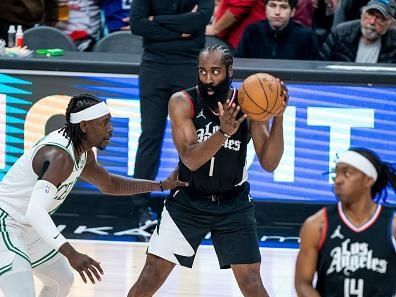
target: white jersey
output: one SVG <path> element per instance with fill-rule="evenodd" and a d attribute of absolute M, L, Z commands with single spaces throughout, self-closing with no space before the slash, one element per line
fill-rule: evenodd
<path fill-rule="evenodd" d="M 64 149 L 70 156 L 74 163 L 73 171 L 68 178 L 59 185 L 55 185 L 57 188 L 57 194 L 48 212 L 52 214 L 63 202 L 66 197 L 70 192 L 81 173 L 86 163 L 87 153 L 84 153 L 77 164 L 74 154 L 74 148 L 72 143 L 58 130 L 49 134 L 36 143 L 32 148 L 21 156 L 9 170 L 0 183 L 0 208 L 6 212 L 17 221 L 23 224 L 28 224 L 25 216 L 32 192 L 38 178 L 38 176 L 34 171 L 32 165 L 33 158 L 39 149 L 45 146 L 55 146 Z"/>

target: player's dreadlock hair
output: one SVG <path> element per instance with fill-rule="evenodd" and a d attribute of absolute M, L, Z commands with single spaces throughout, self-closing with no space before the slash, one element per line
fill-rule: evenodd
<path fill-rule="evenodd" d="M 82 149 L 82 141 L 87 136 L 81 131 L 79 123 L 74 124 L 70 123 L 70 114 L 75 113 L 97 104 L 101 102 L 97 97 L 92 95 L 86 94 L 81 94 L 73 97 L 71 99 L 66 110 L 66 120 L 65 127 L 60 130 L 60 131 L 64 136 L 69 138 L 68 146 L 72 142 L 75 148 L 78 150 Z"/>
<path fill-rule="evenodd" d="M 228 70 L 229 68 L 229 67 L 233 65 L 233 55 L 231 51 L 227 46 L 219 44 L 213 44 L 215 45 L 211 45 L 201 50 L 200 55 L 205 52 L 211 52 L 218 51 L 223 53 L 222 61 Z"/>
<path fill-rule="evenodd" d="M 371 189 L 371 193 L 372 199 L 377 202 L 381 201 L 386 203 L 387 195 L 387 187 L 392 187 L 396 194 L 396 169 L 394 165 L 390 163 L 381 161 L 379 157 L 374 151 L 364 148 L 357 147 L 355 148 L 350 148 L 349 150 L 360 154 L 371 162 L 375 168 L 378 174 L 377 180 L 373 185 Z"/>

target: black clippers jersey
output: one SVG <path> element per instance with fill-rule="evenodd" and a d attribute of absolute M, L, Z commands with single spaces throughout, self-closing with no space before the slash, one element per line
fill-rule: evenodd
<path fill-rule="evenodd" d="M 338 205 L 326 208 L 327 218 L 327 230 L 323 245 L 320 251 L 317 269 L 318 273 L 317 289 L 322 297 L 396 297 L 396 243 L 394 239 L 392 225 L 394 210 L 378 205 L 375 214 L 363 226 L 357 227 L 352 225 L 342 210 L 342 206 L 339 202 Z"/>
<path fill-rule="evenodd" d="M 250 138 L 246 119 L 240 126 L 237 132 L 228 139 L 227 139 L 222 147 L 208 162 L 203 165 L 196 171 L 192 172 L 179 159 L 179 176 L 180 180 L 189 182 L 189 190 L 199 193 L 206 194 L 216 194 L 231 190 L 235 186 L 241 183 L 247 179 L 246 166 L 246 157 L 247 145 Z M 193 120 L 197 133 L 198 142 L 203 142 L 213 134 L 220 129 L 220 122 L 218 116 L 201 104 L 200 98 L 198 93 L 197 86 L 185 91 L 191 101 L 193 108 Z M 237 99 L 237 90 L 233 89 L 232 97 L 229 99 L 234 103 L 238 104 Z"/>

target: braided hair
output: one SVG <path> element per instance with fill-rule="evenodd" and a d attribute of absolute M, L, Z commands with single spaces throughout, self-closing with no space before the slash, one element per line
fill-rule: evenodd
<path fill-rule="evenodd" d="M 355 148 L 351 148 L 348 150 L 358 153 L 363 156 L 371 162 L 375 168 L 378 174 L 377 179 L 371 188 L 371 198 L 377 202 L 386 202 L 387 196 L 387 187 L 392 187 L 396 194 L 396 169 L 393 163 L 383 162 L 380 158 L 374 151 L 364 148 L 357 147 Z"/>
<path fill-rule="evenodd" d="M 85 133 L 81 129 L 79 123 L 73 124 L 70 121 L 70 114 L 75 113 L 90 107 L 97 104 L 101 102 L 101 100 L 95 96 L 87 94 L 80 94 L 72 97 L 67 107 L 65 117 L 66 115 L 66 121 L 65 125 L 59 132 L 69 139 L 68 146 L 72 142 L 75 148 L 79 151 L 83 149 L 82 142 L 86 137 Z"/>
<path fill-rule="evenodd" d="M 209 52 L 213 52 L 217 51 L 222 53 L 222 62 L 226 67 L 226 69 L 229 69 L 233 64 L 233 55 L 231 51 L 227 46 L 219 44 L 214 44 L 202 49 L 199 56 L 203 53 Z"/>

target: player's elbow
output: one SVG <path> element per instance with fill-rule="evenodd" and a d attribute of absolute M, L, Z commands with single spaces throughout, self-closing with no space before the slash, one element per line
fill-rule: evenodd
<path fill-rule="evenodd" d="M 265 170 L 269 172 L 271 172 L 275 171 L 279 164 L 279 162 L 270 161 L 269 163 L 269 161 L 261 160 L 260 163 L 261 167 Z"/>
<path fill-rule="evenodd" d="M 311 283 L 307 281 L 299 279 L 301 278 L 296 277 L 295 282 L 295 287 L 297 295 L 297 296 L 301 297 L 304 296 L 308 296 L 307 293 L 308 292 L 312 291 L 313 289 L 312 283 Z"/>
<path fill-rule="evenodd" d="M 196 160 L 194 158 L 186 157 L 181 157 L 181 159 L 184 165 L 191 171 L 195 171 L 199 169 L 200 168 L 199 164 L 197 164 Z"/>

